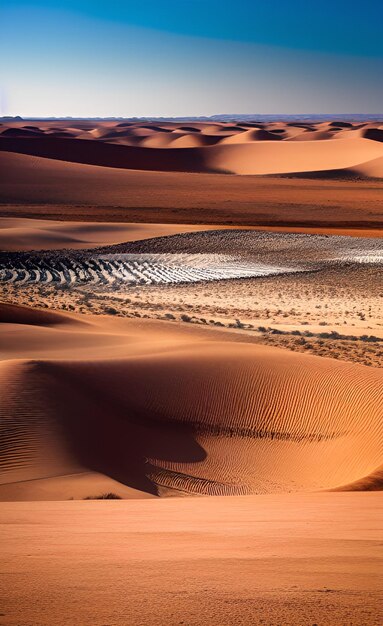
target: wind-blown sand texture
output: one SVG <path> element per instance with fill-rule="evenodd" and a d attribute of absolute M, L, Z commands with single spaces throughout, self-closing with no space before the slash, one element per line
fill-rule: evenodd
<path fill-rule="evenodd" d="M 114 245 L 95 247 L 89 250 L 46 251 L 28 252 L 0 252 L 0 282 L 21 285 L 32 283 L 68 285 L 87 284 L 112 286 L 115 282 L 122 287 L 137 284 L 170 284 L 281 275 L 290 273 L 319 272 L 331 267 L 347 270 L 350 264 L 374 265 L 379 267 L 383 265 L 383 247 L 379 238 L 338 237 L 334 236 L 258 232 L 253 230 L 211 230 L 139 239 L 139 233 L 132 233 L 130 241 Z"/>
<path fill-rule="evenodd" d="M 5 499 L 38 499 L 46 488 L 46 498 L 68 497 L 68 483 L 61 492 L 61 478 L 88 472 L 97 472 L 133 489 L 156 494 L 239 494 L 330 489 L 354 482 L 374 472 L 381 464 L 383 445 L 381 414 L 383 410 L 383 371 L 358 365 L 289 352 L 274 348 L 233 341 L 222 333 L 174 326 L 169 323 L 79 316 L 2 305 L 2 309 L 1 420 L 1 479 L 0 498 Z M 96 483 L 88 485 L 85 480 L 73 485 L 73 497 L 92 495 Z M 58 480 L 42 487 L 40 481 L 53 478 Z M 118 495 L 127 495 L 123 486 Z"/>
<path fill-rule="evenodd" d="M 327 494 L 196 498 L 141 501 L 3 503 L 0 511 L 2 588 L 0 624 L 46 626 L 81 624 L 124 626 L 129 623 L 156 626 L 186 624 L 190 626 L 230 626 L 237 624 L 299 626 L 317 624 L 321 626 L 380 626 L 383 620 L 381 601 L 382 586 L 381 569 L 382 500 L 379 494 Z"/>

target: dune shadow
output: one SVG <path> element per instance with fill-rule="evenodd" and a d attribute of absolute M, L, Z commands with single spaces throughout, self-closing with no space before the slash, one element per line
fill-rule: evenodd
<path fill-rule="evenodd" d="M 103 386 L 93 382 L 88 376 L 79 376 L 73 363 L 69 364 L 46 363 L 41 363 L 45 374 L 52 383 L 47 385 L 47 394 L 54 413 L 54 417 L 63 436 L 67 449 L 76 461 L 83 466 L 106 475 L 130 487 L 153 494 L 158 494 L 158 487 L 152 479 L 158 469 L 164 469 L 162 462 L 175 463 L 190 463 L 203 461 L 206 457 L 206 453 L 196 440 L 193 427 L 183 423 L 162 419 L 160 415 L 132 406 L 118 398 L 107 385 Z M 102 363 L 101 367 L 107 368 L 108 364 Z M 159 462 L 159 467 L 149 459 Z"/>

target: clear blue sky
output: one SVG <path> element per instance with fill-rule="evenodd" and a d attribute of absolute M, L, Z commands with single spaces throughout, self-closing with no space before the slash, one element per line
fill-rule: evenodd
<path fill-rule="evenodd" d="M 362 3 L 342 0 L 316 2 L 309 0 L 179 0 L 103 1 L 91 0 L 2 0 L 0 7 L 0 114 L 32 116 L 147 116 L 208 115 L 216 113 L 332 113 L 374 113 L 383 112 L 383 0 L 366 0 Z"/>

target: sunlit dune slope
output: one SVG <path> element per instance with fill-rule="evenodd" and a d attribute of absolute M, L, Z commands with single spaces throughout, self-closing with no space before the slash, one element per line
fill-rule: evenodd
<path fill-rule="evenodd" d="M 2 329 L 1 396 L 1 478 L 0 497 L 10 497 L 10 483 L 30 483 L 23 497 L 37 498 L 34 488 L 38 480 L 89 471 L 106 476 L 130 487 L 149 493 L 228 494 L 303 491 L 333 488 L 352 483 L 373 472 L 381 465 L 383 442 L 381 417 L 383 409 L 383 372 L 377 369 L 241 342 L 217 331 L 206 331 L 164 323 L 60 314 L 55 325 L 42 314 L 39 325 L 22 309 L 17 310 L 18 324 L 10 323 L 8 307 Z"/>
<path fill-rule="evenodd" d="M 383 178 L 383 157 L 379 157 L 361 164 L 353 167 L 352 170 L 354 172 L 358 175 L 366 177 L 379 178 Z"/>

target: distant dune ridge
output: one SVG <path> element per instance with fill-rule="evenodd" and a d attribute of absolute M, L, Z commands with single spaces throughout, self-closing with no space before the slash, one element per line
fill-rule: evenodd
<path fill-rule="evenodd" d="M 128 497 L 130 488 L 151 494 L 203 494 L 218 495 L 334 489 L 347 485 L 360 490 L 360 478 L 369 483 L 369 488 L 381 488 L 381 473 L 375 471 L 380 467 L 383 449 L 383 373 L 380 369 L 232 341 L 218 332 L 176 326 L 166 323 L 34 311 L 2 304 L 1 420 L 0 424 L 1 465 L 0 499 L 24 499 L 84 497 L 100 487 Z"/>
<path fill-rule="evenodd" d="M 128 122 L 108 121 L 38 121 L 31 123 L 4 120 L 0 125 L 0 150 L 26 154 L 65 161 L 116 168 L 152 171 L 218 173 L 246 175 L 296 175 L 345 176 L 359 178 L 383 178 L 383 123 L 378 121 L 297 121 L 236 122 L 209 121 L 205 122 L 135 121 Z"/>

